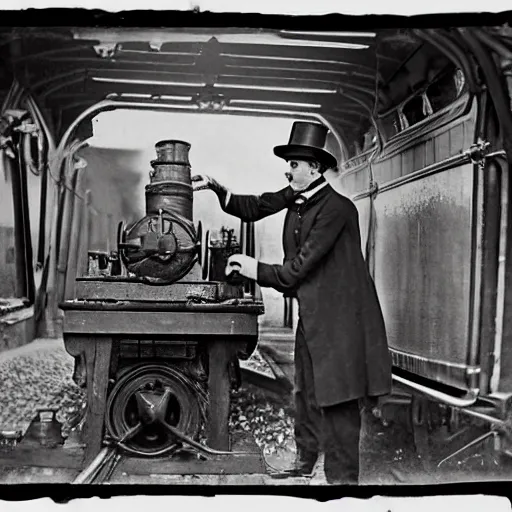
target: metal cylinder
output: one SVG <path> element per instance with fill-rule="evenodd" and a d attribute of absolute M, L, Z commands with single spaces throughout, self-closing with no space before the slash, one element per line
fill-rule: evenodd
<path fill-rule="evenodd" d="M 193 219 L 193 191 L 191 179 L 191 169 L 188 155 L 191 145 L 186 142 L 174 140 L 159 141 L 155 146 L 158 158 L 150 163 L 153 168 L 150 172 L 150 183 L 146 187 L 146 215 L 156 213 L 161 209 L 174 212 L 189 220 Z"/>
<path fill-rule="evenodd" d="M 155 144 L 157 155 L 157 162 L 167 162 L 186 165 L 190 165 L 188 154 L 191 146 L 189 143 L 181 140 L 163 140 Z"/>

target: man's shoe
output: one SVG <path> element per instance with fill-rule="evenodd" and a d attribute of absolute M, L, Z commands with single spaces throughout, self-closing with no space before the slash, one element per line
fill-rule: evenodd
<path fill-rule="evenodd" d="M 291 468 L 283 470 L 282 472 L 279 472 L 272 475 L 273 478 L 307 477 L 312 475 L 312 473 L 318 458 L 318 454 L 308 454 L 307 456 L 299 455 Z"/>

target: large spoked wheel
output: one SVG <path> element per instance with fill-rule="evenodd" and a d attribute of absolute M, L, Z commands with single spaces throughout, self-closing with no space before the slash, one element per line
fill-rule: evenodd
<path fill-rule="evenodd" d="M 153 364 L 137 367 L 127 372 L 115 385 L 108 399 L 106 423 L 107 431 L 113 438 L 118 440 L 127 436 L 122 446 L 133 454 L 145 456 L 158 456 L 174 451 L 179 444 L 178 440 L 164 424 L 169 424 L 191 438 L 196 438 L 200 431 L 202 418 L 199 392 L 194 385 L 184 374 L 169 366 Z"/>

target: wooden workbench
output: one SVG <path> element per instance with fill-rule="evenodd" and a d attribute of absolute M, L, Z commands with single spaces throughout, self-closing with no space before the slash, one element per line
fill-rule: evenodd
<path fill-rule="evenodd" d="M 228 425 L 230 398 L 230 384 L 228 365 L 234 354 L 245 349 L 248 344 L 255 346 L 258 336 L 258 316 L 264 312 L 262 302 L 197 304 L 184 302 L 144 301 L 127 300 L 126 301 L 76 300 L 63 302 L 60 306 L 64 312 L 63 335 L 66 349 L 71 356 L 84 356 L 87 375 L 87 421 L 84 427 L 83 440 L 85 447 L 85 464 L 90 463 L 99 452 L 103 435 L 110 366 L 114 341 L 127 336 L 133 338 L 154 335 L 164 335 L 170 339 L 186 335 L 189 339 L 194 337 L 207 345 L 209 362 L 209 422 L 207 430 L 208 445 L 214 449 L 230 450 Z"/>

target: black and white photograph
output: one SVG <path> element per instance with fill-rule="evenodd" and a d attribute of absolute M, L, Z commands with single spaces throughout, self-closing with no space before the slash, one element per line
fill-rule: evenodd
<path fill-rule="evenodd" d="M 512 12 L 396 16 L 379 13 L 353 17 L 340 9 L 320 14 L 297 8 L 293 15 L 254 6 L 238 12 L 213 11 L 191 3 L 177 9 L 149 10 L 139 1 L 137 10 L 117 12 L 77 9 L 5 11 L 0 32 L 0 485 L 73 484 L 73 488 L 151 489 L 268 489 L 272 492 L 374 489 L 393 489 L 406 495 L 411 486 L 432 495 L 443 485 L 508 484 L 512 479 L 512 108 Z"/>

